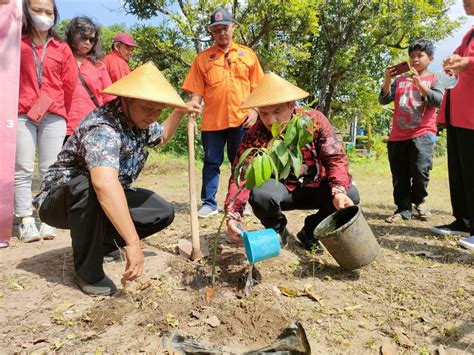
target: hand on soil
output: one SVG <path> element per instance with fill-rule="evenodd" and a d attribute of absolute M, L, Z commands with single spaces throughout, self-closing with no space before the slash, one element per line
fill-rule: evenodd
<path fill-rule="evenodd" d="M 125 281 L 131 281 L 141 276 L 143 272 L 144 256 L 140 244 L 135 245 L 128 245 L 126 249 L 126 255 L 127 261 L 125 271 L 122 278 Z"/>
<path fill-rule="evenodd" d="M 242 229 L 242 225 L 238 222 L 234 220 L 230 219 L 227 222 L 227 232 L 229 239 L 230 242 L 232 243 L 241 245 L 243 243 L 242 238 L 240 234 L 243 230 L 238 228 L 238 224 Z"/>

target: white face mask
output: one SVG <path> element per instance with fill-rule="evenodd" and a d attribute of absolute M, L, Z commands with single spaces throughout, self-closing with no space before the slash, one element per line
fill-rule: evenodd
<path fill-rule="evenodd" d="M 37 31 L 42 32 L 48 31 L 54 24 L 54 20 L 47 16 L 41 15 L 31 15 L 31 17 L 33 25 Z"/>

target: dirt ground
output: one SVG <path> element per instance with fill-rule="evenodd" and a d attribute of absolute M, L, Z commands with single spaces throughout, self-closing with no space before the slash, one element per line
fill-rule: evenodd
<path fill-rule="evenodd" d="M 382 248 L 380 255 L 372 264 L 354 272 L 343 272 L 330 255 L 312 255 L 302 250 L 295 240 L 291 240 L 280 256 L 257 264 L 264 280 L 254 287 L 251 298 L 242 297 L 246 268 L 244 250 L 227 243 L 221 235 L 217 265 L 217 291 L 211 303 L 206 302 L 204 294 L 210 279 L 210 261 L 194 263 L 176 254 L 177 240 L 190 236 L 186 164 L 167 162 L 161 165 L 149 165 L 136 185 L 152 189 L 175 205 L 176 219 L 169 228 L 143 242 L 146 257 L 144 276 L 113 297 L 88 297 L 81 293 L 72 281 L 73 273 L 72 256 L 68 231 L 62 231 L 56 240 L 25 244 L 14 240 L 11 247 L 0 251 L 0 353 L 43 353 L 48 351 L 89 353 L 164 352 L 163 336 L 175 332 L 191 336 L 203 345 L 227 352 L 240 352 L 257 349 L 269 344 L 293 321 L 301 321 L 314 354 L 363 354 L 378 353 L 383 343 L 386 354 L 391 343 L 399 353 L 416 354 L 442 353 L 443 349 L 450 354 L 474 353 L 474 291 L 473 254 L 456 246 L 456 237 L 442 238 L 434 236 L 429 229 L 432 225 L 451 221 L 447 178 L 432 178 L 429 201 L 434 217 L 428 222 L 413 220 L 396 225 L 387 225 L 383 219 L 393 211 L 389 173 L 373 171 L 363 165 L 353 166 L 352 170 L 361 195 L 364 214 Z M 222 214 L 205 220 L 200 220 L 200 232 L 203 239 L 212 240 Z M 124 268 L 123 260 L 105 264 L 106 273 L 118 284 Z M 301 228 L 306 212 L 289 212 L 289 230 L 296 234 Z M 254 217 L 247 217 L 246 222 L 250 229 L 262 228 Z M 294 289 L 299 296 L 291 297 L 281 292 L 279 287 Z M 221 202 L 229 170 L 224 170 L 220 194 Z M 313 290 L 314 299 L 304 296 L 304 288 Z"/>

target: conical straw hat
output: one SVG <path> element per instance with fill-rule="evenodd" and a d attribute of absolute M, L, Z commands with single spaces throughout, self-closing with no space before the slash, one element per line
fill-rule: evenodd
<path fill-rule="evenodd" d="M 247 109 L 268 106 L 293 101 L 307 97 L 309 93 L 299 88 L 275 74 L 270 72 L 264 75 L 264 76 L 257 86 L 248 97 L 247 99 L 241 107 L 243 109 Z"/>
<path fill-rule="evenodd" d="M 152 62 L 149 62 L 140 66 L 124 77 L 103 90 L 104 93 L 117 96 L 141 99 L 165 104 L 175 108 L 186 108 L 186 105 L 179 95 L 169 82 Z"/>

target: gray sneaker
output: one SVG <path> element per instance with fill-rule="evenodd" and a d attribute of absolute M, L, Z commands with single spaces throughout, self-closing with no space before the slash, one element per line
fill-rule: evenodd
<path fill-rule="evenodd" d="M 213 209 L 211 206 L 207 205 L 202 205 L 198 212 L 198 217 L 201 218 L 207 218 L 213 215 L 219 214 L 217 208 Z"/>
<path fill-rule="evenodd" d="M 26 243 L 35 242 L 33 241 L 38 241 L 41 239 L 39 231 L 37 229 L 34 217 L 23 217 L 21 223 L 18 227 L 18 238 L 22 241 Z"/>
<path fill-rule="evenodd" d="M 74 281 L 78 286 L 81 290 L 83 292 L 88 295 L 95 296 L 104 296 L 111 295 L 117 291 L 116 285 L 114 284 L 112 280 L 105 275 L 103 279 L 98 282 L 93 284 L 89 284 L 76 274 L 74 276 Z"/>

